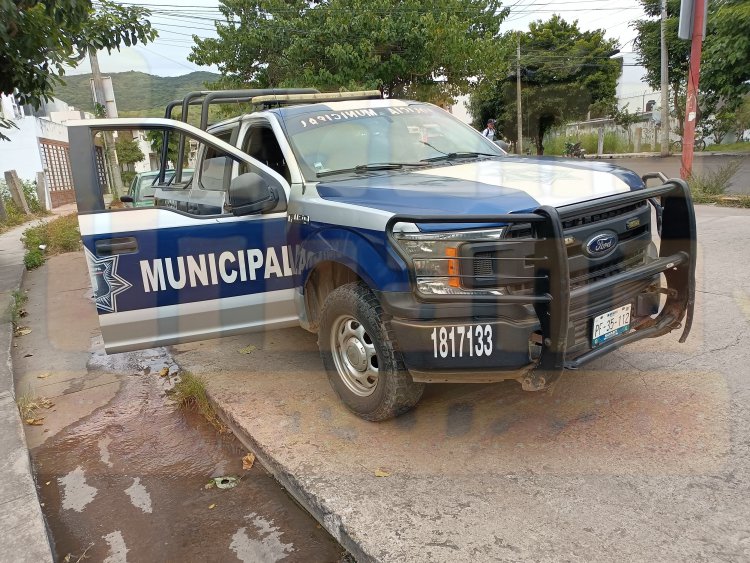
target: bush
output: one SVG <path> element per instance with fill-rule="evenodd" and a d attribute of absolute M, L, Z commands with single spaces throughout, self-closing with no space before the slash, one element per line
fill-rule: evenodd
<path fill-rule="evenodd" d="M 24 257 L 24 263 L 28 271 L 41 266 L 45 260 L 44 252 L 38 248 L 36 248 L 31 250 L 27 251 Z"/>
<path fill-rule="evenodd" d="M 716 196 L 723 195 L 728 187 L 731 180 L 740 167 L 741 162 L 738 158 L 712 171 L 710 170 L 702 174 L 692 174 L 688 180 L 688 183 L 692 194 L 697 197 L 704 196 Z"/>
<path fill-rule="evenodd" d="M 2 198 L 7 214 L 7 220 L 0 223 L 0 229 L 17 226 L 29 221 L 30 217 L 22 212 L 15 204 L 5 181 L 0 180 L 0 198 Z M 23 190 L 26 201 L 32 216 L 37 217 L 47 215 L 43 210 L 36 193 L 36 186 L 35 182 L 23 181 Z"/>
<path fill-rule="evenodd" d="M 44 263 L 45 257 L 61 253 L 75 251 L 80 248 L 80 236 L 76 215 L 62 216 L 46 223 L 40 223 L 25 230 L 22 237 L 22 242 L 27 251 L 24 259 L 27 269 L 33 269 Z M 40 246 L 46 246 L 43 251 Z"/>

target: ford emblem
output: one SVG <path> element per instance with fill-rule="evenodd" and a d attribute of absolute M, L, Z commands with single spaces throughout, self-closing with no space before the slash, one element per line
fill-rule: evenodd
<path fill-rule="evenodd" d="M 617 233 L 608 232 L 606 233 L 599 233 L 591 237 L 584 245 L 584 250 L 587 255 L 594 258 L 600 258 L 610 253 L 616 248 L 618 241 Z"/>

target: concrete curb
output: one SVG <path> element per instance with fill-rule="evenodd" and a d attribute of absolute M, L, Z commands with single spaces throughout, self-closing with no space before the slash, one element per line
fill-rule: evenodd
<path fill-rule="evenodd" d="M 215 411 L 235 436 L 247 449 L 255 454 L 256 458 L 262 465 L 298 504 L 302 507 L 350 553 L 358 563 L 370 563 L 378 560 L 364 551 L 361 545 L 349 535 L 339 516 L 327 506 L 325 500 L 314 494 L 301 485 L 295 475 L 284 469 L 283 465 L 274 460 L 273 456 L 244 429 L 207 391 L 207 395 Z M 174 363 L 180 364 L 173 358 Z"/>
<path fill-rule="evenodd" d="M 20 240 L 23 231 L 34 223 L 27 223 L 0 235 L 0 332 L 0 507 L 0 551 L 2 559 L 8 561 L 25 561 L 52 562 L 53 557 L 46 525 L 40 505 L 22 422 L 16 404 L 11 352 L 12 348 L 13 329 L 8 309 L 12 302 L 12 292 L 20 288 L 25 269 L 23 263 L 24 250 Z M 51 216 L 41 221 L 53 220 L 56 216 Z"/>
<path fill-rule="evenodd" d="M 680 157 L 682 153 L 672 153 L 667 157 L 663 157 L 658 153 L 620 153 L 618 154 L 586 155 L 586 160 L 606 160 L 615 159 L 648 158 L 659 159 L 673 157 Z M 750 153 L 746 152 L 731 152 L 708 151 L 704 152 L 694 152 L 694 158 L 714 157 L 719 156 L 723 157 L 732 156 L 742 157 L 745 156 L 750 156 Z"/>

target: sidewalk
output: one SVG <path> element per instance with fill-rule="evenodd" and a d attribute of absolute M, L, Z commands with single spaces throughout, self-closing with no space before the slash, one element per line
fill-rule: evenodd
<path fill-rule="evenodd" d="M 22 233 L 31 224 L 25 224 L 0 235 L 0 507 L 0 552 L 4 561 L 33 561 L 40 562 L 53 561 L 45 524 L 39 504 L 22 423 L 16 406 L 11 357 L 12 337 L 12 326 L 9 311 L 13 299 L 11 293 L 20 287 L 24 271 L 23 259 L 24 250 L 20 240 Z M 54 210 L 54 215 L 43 220 L 50 220 L 75 211 L 75 205 L 67 205 Z"/>

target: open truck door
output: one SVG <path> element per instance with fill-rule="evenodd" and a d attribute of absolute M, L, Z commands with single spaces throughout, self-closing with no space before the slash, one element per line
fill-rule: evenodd
<path fill-rule="evenodd" d="M 286 241 L 286 209 L 290 187 L 280 175 L 218 137 L 184 123 L 167 119 L 106 119 L 80 121 L 69 124 L 70 153 L 79 215 L 79 225 L 106 351 L 112 353 L 229 335 L 236 333 L 298 325 L 298 318 L 293 300 L 292 255 Z M 176 183 L 162 174 L 155 184 L 154 207 L 107 209 L 97 163 L 95 136 L 104 131 L 151 131 L 166 131 L 198 146 L 198 165 L 192 180 Z"/>

